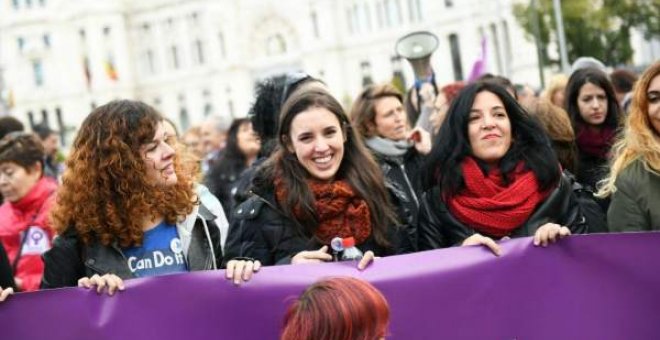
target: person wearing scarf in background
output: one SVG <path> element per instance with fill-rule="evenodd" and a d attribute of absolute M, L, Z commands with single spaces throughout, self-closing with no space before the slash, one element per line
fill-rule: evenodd
<path fill-rule="evenodd" d="M 403 95 L 393 86 L 389 84 L 367 86 L 354 102 L 351 111 L 351 120 L 357 131 L 364 140 L 365 144 L 379 164 L 385 179 L 385 184 L 394 203 L 400 222 L 406 225 L 410 239 L 413 244 L 417 243 L 415 226 L 419 208 L 419 197 L 421 193 L 421 182 L 419 174 L 424 159 L 424 155 L 430 153 L 431 145 L 429 133 L 420 128 L 411 130 L 405 110 L 402 103 Z"/>
<path fill-rule="evenodd" d="M 498 255 L 502 252 L 495 240 L 510 237 L 534 236 L 533 244 L 544 246 L 572 233 L 584 233 L 587 228 L 571 188 L 570 182 L 562 173 L 560 165 L 543 130 L 502 86 L 486 82 L 479 82 L 466 86 L 452 104 L 428 160 L 430 167 L 425 169 L 424 184 L 427 189 L 422 198 L 419 220 L 419 249 L 425 250 L 458 245 L 485 245 Z"/>
<path fill-rule="evenodd" d="M 597 184 L 606 177 L 609 171 L 608 164 L 611 148 L 614 143 L 621 114 L 620 108 L 612 86 L 606 74 L 597 68 L 584 68 L 574 72 L 569 79 L 566 89 L 566 109 L 571 119 L 575 133 L 578 150 L 578 161 L 576 177 L 578 182 L 593 192 L 597 192 Z M 608 200 L 599 200 L 603 210 L 607 212 Z"/>

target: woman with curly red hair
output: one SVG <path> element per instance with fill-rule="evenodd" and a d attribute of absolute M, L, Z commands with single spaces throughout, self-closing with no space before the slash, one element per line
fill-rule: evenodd
<path fill-rule="evenodd" d="M 52 214 L 53 225 L 61 235 L 55 239 L 52 249 L 44 254 L 45 267 L 42 288 L 52 288 L 78 285 L 86 287 L 96 286 L 99 293 L 106 285 L 111 296 L 117 289 L 123 290 L 123 280 L 181 272 L 217 269 L 222 262 L 221 230 L 217 223 L 227 223 L 220 209 L 215 209 L 218 200 L 209 197 L 208 190 L 194 184 L 192 173 L 179 158 L 173 138 L 165 132 L 162 116 L 152 107 L 137 101 L 121 100 L 111 102 L 96 109 L 85 119 L 74 142 Z M 237 280 L 250 278 L 253 270 L 257 271 L 260 264 L 249 261 L 230 261 L 227 276 Z"/>
<path fill-rule="evenodd" d="M 389 325 L 389 306 L 383 295 L 373 286 L 365 281 L 349 277 L 338 277 L 324 280 L 311 285 L 290 307 L 285 317 L 285 326 L 280 340 L 367 340 L 384 339 Z"/>

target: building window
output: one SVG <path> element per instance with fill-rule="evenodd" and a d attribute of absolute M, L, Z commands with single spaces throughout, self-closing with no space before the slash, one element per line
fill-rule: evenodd
<path fill-rule="evenodd" d="M 46 5 L 46 1 L 44 0 L 39 0 L 39 3 L 41 7 L 44 7 Z"/>
<path fill-rule="evenodd" d="M 111 27 L 107 26 L 106 25 L 103 29 L 103 34 L 105 37 L 109 37 L 111 32 Z"/>
<path fill-rule="evenodd" d="M 445 7 L 449 8 L 453 7 L 453 0 L 445 0 L 444 3 L 445 3 Z"/>
<path fill-rule="evenodd" d="M 79 36 L 82 41 L 84 41 L 86 38 L 86 32 L 85 30 L 81 28 L 78 33 L 79 33 Z"/>
<path fill-rule="evenodd" d="M 346 13 L 348 25 L 349 34 L 353 34 L 355 31 L 355 29 L 353 19 L 352 10 L 351 8 L 347 8 Z"/>
<path fill-rule="evenodd" d="M 385 0 L 385 6 L 386 16 L 385 14 L 386 22 L 386 26 L 391 27 L 398 24 L 402 24 L 401 8 L 399 0 Z"/>
<path fill-rule="evenodd" d="M 179 54 L 178 49 L 176 45 L 172 45 L 170 48 L 170 67 L 174 69 L 179 69 L 180 66 L 179 61 Z"/>
<path fill-rule="evenodd" d="M 372 31 L 373 30 L 372 15 L 369 7 L 368 4 L 364 4 L 363 7 L 364 18 L 365 24 L 367 26 L 365 26 L 368 31 Z"/>
<path fill-rule="evenodd" d="M 40 88 L 44 83 L 43 66 L 41 61 L 39 60 L 34 60 L 32 63 L 33 73 L 35 85 Z"/>
<path fill-rule="evenodd" d="M 25 0 L 25 4 L 27 8 L 30 8 L 32 5 L 32 1 L 30 0 Z"/>
<path fill-rule="evenodd" d="M 51 46 L 50 42 L 50 38 L 49 34 L 44 34 L 43 37 L 43 42 L 45 47 L 48 48 Z"/>
<path fill-rule="evenodd" d="M 181 107 L 179 113 L 179 119 L 181 130 L 183 131 L 187 130 L 190 124 L 189 119 L 188 111 L 185 107 Z"/>
<path fill-rule="evenodd" d="M 30 127 L 34 127 L 36 124 L 34 120 L 34 115 L 32 111 L 28 111 L 27 114 L 30 126 Z"/>
<path fill-rule="evenodd" d="M 378 28 L 382 28 L 384 24 L 384 9 L 382 1 L 378 1 L 376 4 L 377 20 L 377 22 Z"/>
<path fill-rule="evenodd" d="M 25 48 L 25 41 L 23 37 L 18 37 L 16 41 L 17 41 L 17 45 L 19 52 L 23 52 L 24 46 Z"/>
<path fill-rule="evenodd" d="M 411 22 L 418 22 L 422 21 L 423 18 L 421 6 L 421 1 L 419 0 L 408 0 L 408 4 L 409 18 Z"/>
<path fill-rule="evenodd" d="M 450 34 L 449 37 L 450 50 L 451 50 L 452 65 L 454 74 L 454 80 L 458 81 L 463 79 L 463 75 L 460 50 L 459 39 L 456 34 Z"/>
<path fill-rule="evenodd" d="M 492 37 L 492 39 L 494 47 L 494 54 L 496 59 L 497 71 L 498 74 L 502 74 L 503 70 L 501 57 L 499 40 L 498 31 L 496 24 L 494 24 L 494 23 L 490 25 L 490 29 Z"/>
<path fill-rule="evenodd" d="M 318 23 L 318 18 L 316 12 L 312 11 L 310 15 L 312 25 L 313 33 L 315 38 L 319 38 L 320 37 L 320 33 Z"/>
<path fill-rule="evenodd" d="M 156 73 L 154 56 L 153 50 L 149 49 L 148 48 L 145 52 L 144 50 L 143 59 L 143 65 L 145 71 L 146 69 L 147 74 L 154 74 Z"/>
<path fill-rule="evenodd" d="M 200 39 L 196 39 L 198 40 L 195 40 L 193 48 L 194 52 L 194 58 L 196 62 L 197 63 L 201 65 L 205 63 L 204 51 L 204 47 L 202 42 Z"/>
<path fill-rule="evenodd" d="M 14 9 L 19 9 L 20 6 L 19 1 L 20 0 L 13 0 L 12 2 Z"/>
<path fill-rule="evenodd" d="M 57 121 L 60 138 L 60 144 L 66 147 L 67 143 L 67 142 L 65 138 L 66 136 L 66 129 L 64 124 L 62 112 L 60 107 L 56 107 L 55 110 L 56 119 Z"/>
<path fill-rule="evenodd" d="M 373 84 L 373 81 L 371 73 L 371 65 L 369 61 L 363 61 L 360 63 L 360 67 L 362 78 L 362 86 L 364 87 Z"/>
<path fill-rule="evenodd" d="M 223 33 L 219 33 L 218 36 L 218 40 L 220 51 L 221 56 L 222 58 L 226 58 L 226 50 L 224 34 Z"/>
<path fill-rule="evenodd" d="M 48 112 L 46 109 L 42 109 L 41 112 L 42 121 L 41 119 L 41 125 L 48 127 L 49 127 L 49 117 Z"/>
<path fill-rule="evenodd" d="M 507 77 L 509 74 L 509 64 L 513 57 L 512 54 L 508 25 L 506 21 L 502 21 L 502 33 L 504 40 L 504 50 L 505 56 L 504 60 L 505 62 L 505 68 L 504 73 Z"/>

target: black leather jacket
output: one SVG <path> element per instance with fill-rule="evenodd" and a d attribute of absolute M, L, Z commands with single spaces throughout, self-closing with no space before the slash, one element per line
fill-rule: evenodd
<path fill-rule="evenodd" d="M 454 218 L 441 198 L 439 187 L 435 187 L 424 193 L 420 210 L 419 225 L 419 250 L 426 250 L 447 247 L 460 244 L 467 238 L 477 232 Z M 513 231 L 510 238 L 532 236 L 538 228 L 547 223 L 555 223 L 566 226 L 575 234 L 587 233 L 587 222 L 580 209 L 573 192 L 571 182 L 567 175 L 562 175 L 559 186 L 539 205 L 526 222 Z"/>
<path fill-rule="evenodd" d="M 236 208 L 230 226 L 225 248 L 225 256 L 227 260 L 238 257 L 250 257 L 258 260 L 264 265 L 288 264 L 293 256 L 302 251 L 317 250 L 323 246 L 315 238 L 296 233 L 295 222 L 284 215 L 276 204 L 273 192 L 266 192 L 259 195 L 255 194 Z M 371 250 L 377 256 L 385 256 L 409 252 L 413 250 L 401 227 L 393 227 L 389 229 L 388 238 L 392 246 L 386 247 L 378 245 L 373 237 L 356 246 L 364 252 Z"/>
<path fill-rule="evenodd" d="M 66 232 L 54 239 L 52 248 L 43 255 L 45 267 L 41 287 L 45 289 L 76 286 L 79 279 L 83 277 L 90 277 L 95 274 L 104 275 L 110 273 L 114 274 L 125 280 L 135 278 L 128 266 L 127 261 L 119 246 L 115 243 L 109 246 L 104 246 L 95 241 L 88 245 L 84 245 L 73 228 L 69 228 Z M 201 204 L 191 231 L 188 235 L 179 235 L 183 243 L 187 243 L 189 237 L 189 246 L 186 255 L 187 269 L 191 271 L 212 270 L 214 266 L 213 255 L 215 255 L 215 263 L 219 266 L 222 262 L 223 257 L 220 242 L 220 232 L 214 221 L 216 217 Z M 208 227 L 208 238 L 207 236 L 206 227 Z"/>
<path fill-rule="evenodd" d="M 422 193 L 421 184 L 420 171 L 422 167 L 423 157 L 413 147 L 403 157 L 394 157 L 383 155 L 372 150 L 375 159 L 379 164 L 385 179 L 385 186 L 390 194 L 390 198 L 394 207 L 396 208 L 396 213 L 399 220 L 405 228 L 411 243 L 416 246 L 418 242 L 417 227 L 417 219 L 419 214 L 420 198 Z"/>

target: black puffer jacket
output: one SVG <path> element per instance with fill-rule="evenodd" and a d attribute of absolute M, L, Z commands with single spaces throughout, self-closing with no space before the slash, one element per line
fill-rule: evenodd
<path fill-rule="evenodd" d="M 420 210 L 419 223 L 419 250 L 426 250 L 447 247 L 460 244 L 467 238 L 477 232 L 473 229 L 466 226 L 455 218 L 442 200 L 439 188 L 437 186 L 423 194 Z M 513 231 L 510 237 L 520 237 L 533 236 L 538 228 L 547 223 L 555 223 L 566 226 L 575 234 L 587 233 L 587 222 L 580 209 L 573 192 L 570 179 L 566 176 L 562 175 L 559 186 L 539 205 L 526 222 Z"/>
<path fill-rule="evenodd" d="M 411 244 L 415 245 L 418 243 L 417 228 L 417 219 L 419 214 L 420 198 L 422 193 L 420 172 L 423 164 L 423 156 L 418 153 L 413 147 L 403 157 L 394 157 L 385 155 L 371 150 L 375 159 L 379 164 L 385 179 L 385 186 L 390 194 L 390 198 L 396 210 L 397 217 L 405 229 Z"/>
<path fill-rule="evenodd" d="M 272 191 L 268 191 L 259 195 L 255 194 L 236 208 L 234 213 L 225 247 L 225 259 L 230 259 L 238 257 L 250 257 L 258 260 L 264 265 L 288 264 L 293 256 L 302 251 L 317 250 L 323 246 L 315 238 L 297 233 L 295 226 L 296 221 L 290 219 L 279 209 Z M 373 237 L 356 246 L 364 252 L 371 250 L 377 256 L 385 256 L 403 253 L 412 252 L 412 247 L 404 234 L 404 230 L 399 227 L 392 227 L 387 234 L 392 247 L 385 247 L 378 245 Z"/>

